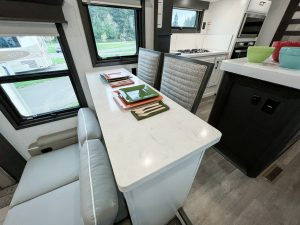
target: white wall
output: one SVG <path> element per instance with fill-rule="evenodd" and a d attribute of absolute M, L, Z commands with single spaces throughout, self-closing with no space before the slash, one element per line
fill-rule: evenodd
<path fill-rule="evenodd" d="M 237 35 L 238 31 L 247 8 L 250 0 L 222 0 L 210 3 L 209 9 L 205 15 L 203 21 L 208 23 L 205 30 L 206 34 Z"/>
<path fill-rule="evenodd" d="M 215 2 L 211 2 L 208 11 L 205 13 L 203 21 L 207 23 L 206 28 L 203 33 L 211 35 L 232 35 L 234 40 L 239 32 L 239 29 L 245 13 L 249 4 L 250 0 L 220 0 Z M 234 46 L 234 42 L 231 42 L 230 51 Z"/>
<path fill-rule="evenodd" d="M 146 44 L 145 48 L 153 49 L 154 47 L 154 0 L 145 0 L 145 25 L 146 39 L 145 37 Z"/>
<path fill-rule="evenodd" d="M 272 0 L 272 4 L 266 19 L 262 27 L 260 34 L 256 43 L 256 45 L 269 45 L 271 42 L 279 25 L 284 14 L 290 2 L 290 0 Z"/>
<path fill-rule="evenodd" d="M 233 40 L 232 39 L 232 35 L 207 35 L 195 33 L 186 33 L 184 34 L 172 34 L 171 39 L 170 47 L 170 51 L 173 51 L 185 49 L 197 49 L 202 48 L 210 50 L 229 51 L 229 48 Z"/>
<path fill-rule="evenodd" d="M 79 10 L 78 5 L 76 0 L 66 0 L 63 7 L 63 11 L 66 19 L 68 23 L 63 25 L 63 26 L 68 42 L 77 70 L 84 92 L 89 106 L 92 107 L 93 105 L 90 93 L 88 88 L 87 81 L 85 76 L 85 72 L 90 71 L 99 71 L 103 70 L 103 67 L 99 67 L 93 68 L 86 40 Z M 111 68 L 124 67 L 130 69 L 137 66 L 129 64 L 131 65 L 109 67 L 105 67 L 105 69 Z"/>
<path fill-rule="evenodd" d="M 104 69 L 108 69 L 111 67 L 93 68 L 90 57 L 88 47 L 86 41 L 80 14 L 76 0 L 65 0 L 63 11 L 68 24 L 64 24 L 64 29 L 78 73 L 89 107 L 93 107 L 92 101 L 85 76 L 85 71 L 99 71 Z M 28 146 L 32 143 L 35 142 L 38 137 L 76 127 L 77 121 L 76 117 L 58 121 L 20 130 L 15 130 L 3 114 L 0 111 L 0 132 L 16 149 L 26 160 L 30 157 L 27 151 Z M 153 48 L 153 17 L 154 13 L 153 10 L 154 0 L 146 0 L 146 35 L 146 46 L 148 48 Z M 136 64 L 131 65 L 115 66 L 116 67 L 123 67 L 129 69 L 136 67 Z"/>
<path fill-rule="evenodd" d="M 93 105 L 87 84 L 87 81 L 85 76 L 85 72 L 90 71 L 100 71 L 104 69 L 115 68 L 119 68 L 121 67 L 129 69 L 136 67 L 136 64 L 123 65 L 119 66 L 107 67 L 99 67 L 93 68 L 84 32 L 82 23 L 81 18 L 76 0 L 65 0 L 63 11 L 66 19 L 68 23 L 64 25 L 64 29 L 71 51 L 74 60 L 79 76 L 84 91 L 89 105 L 91 108 Z M 146 48 L 153 48 L 154 32 L 153 24 L 154 16 L 154 0 L 146 0 L 146 24 L 145 33 L 151 35 L 146 35 Z"/>
<path fill-rule="evenodd" d="M 28 146 L 35 141 L 38 137 L 49 134 L 65 130 L 71 128 L 76 127 L 76 117 L 54 122 L 41 125 L 37 126 L 16 131 L 14 128 L 0 111 L 0 132 L 15 148 L 25 159 L 29 159 L 31 157 L 27 151 Z"/>
<path fill-rule="evenodd" d="M 206 22 L 206 27 L 204 30 L 202 29 L 200 34 L 173 34 L 171 38 L 171 45 L 170 49 L 173 50 L 193 48 L 203 48 L 219 50 L 227 50 L 231 52 L 234 46 L 234 42 L 238 33 L 241 24 L 250 1 L 251 0 L 218 0 L 220 1 L 211 2 L 208 10 L 204 10 L 204 15 L 203 22 Z"/>

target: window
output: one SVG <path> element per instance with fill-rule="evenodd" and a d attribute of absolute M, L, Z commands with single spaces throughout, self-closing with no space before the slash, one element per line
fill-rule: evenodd
<path fill-rule="evenodd" d="M 98 1 L 100 2 L 92 1 L 90 2 L 82 0 L 82 4 L 78 4 L 81 14 L 92 62 L 94 66 L 106 66 L 133 63 L 137 62 L 138 47 L 142 47 L 142 17 L 143 11 L 141 7 L 141 2 L 137 0 L 129 1 L 133 4 L 129 5 L 123 1 L 112 0 L 114 1 Z"/>
<path fill-rule="evenodd" d="M 5 83 L 1 84 L 1 87 L 7 95 L 10 100 L 21 116 L 25 118 L 32 117 L 44 114 L 51 113 L 62 110 L 76 108 L 80 106 L 71 83 L 69 77 L 57 77 L 55 78 L 50 78 L 40 79 L 18 82 Z"/>
<path fill-rule="evenodd" d="M 78 109 L 82 104 L 83 100 L 80 87 L 76 82 L 73 65 L 67 62 L 63 49 L 61 37 L 55 36 L 34 36 L 30 35 L 26 36 L 17 35 L 11 36 L 0 35 L 0 100 L 1 110 L 7 112 L 8 118 L 17 129 L 76 115 Z"/>
<path fill-rule="evenodd" d="M 194 10 L 184 9 L 173 8 L 172 17 L 172 30 L 176 32 L 176 31 L 179 32 L 181 31 L 186 32 L 199 32 L 202 19 L 203 12 Z"/>
<path fill-rule="evenodd" d="M 30 73 L 36 73 L 57 71 L 64 70 L 69 70 L 67 65 L 59 42 L 57 37 L 53 36 L 9 36 L 3 37 L 3 35 L 0 39 L 0 51 L 1 67 L 7 72 L 1 71 L 0 76 L 7 76 L 22 75 Z"/>
<path fill-rule="evenodd" d="M 137 43 L 136 22 L 135 10 L 133 9 L 119 8 L 99 6 L 88 6 L 92 27 L 94 37 L 96 45 L 97 52 L 97 56 L 102 59 L 106 59 L 115 57 L 136 55 L 138 47 Z"/>

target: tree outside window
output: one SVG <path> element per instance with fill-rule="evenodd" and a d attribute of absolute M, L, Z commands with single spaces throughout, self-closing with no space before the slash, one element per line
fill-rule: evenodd
<path fill-rule="evenodd" d="M 89 6 L 88 8 L 92 25 L 93 32 L 99 57 L 104 59 L 107 58 L 119 56 L 128 56 L 137 54 L 136 26 L 135 9 L 118 8 L 101 6 Z"/>

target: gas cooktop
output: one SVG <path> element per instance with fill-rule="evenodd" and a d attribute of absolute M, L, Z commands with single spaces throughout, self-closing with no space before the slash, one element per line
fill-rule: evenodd
<path fill-rule="evenodd" d="M 178 50 L 178 52 L 186 54 L 203 53 L 209 52 L 209 50 L 203 49 L 184 49 L 182 50 Z"/>

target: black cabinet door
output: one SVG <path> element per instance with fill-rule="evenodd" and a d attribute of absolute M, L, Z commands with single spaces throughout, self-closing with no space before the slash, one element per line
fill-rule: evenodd
<path fill-rule="evenodd" d="M 23 171 L 26 164 L 26 160 L 20 155 L 8 141 L 0 134 L 0 166 L 11 176 L 17 181 L 19 181 Z"/>
<path fill-rule="evenodd" d="M 232 74 L 226 73 L 224 78 L 209 120 L 210 123 L 222 132 L 222 139 L 216 146 L 218 150 L 237 165 L 241 170 L 251 177 L 255 177 L 276 158 L 281 154 L 289 142 L 294 136 L 300 128 L 300 91 L 261 81 Z"/>

